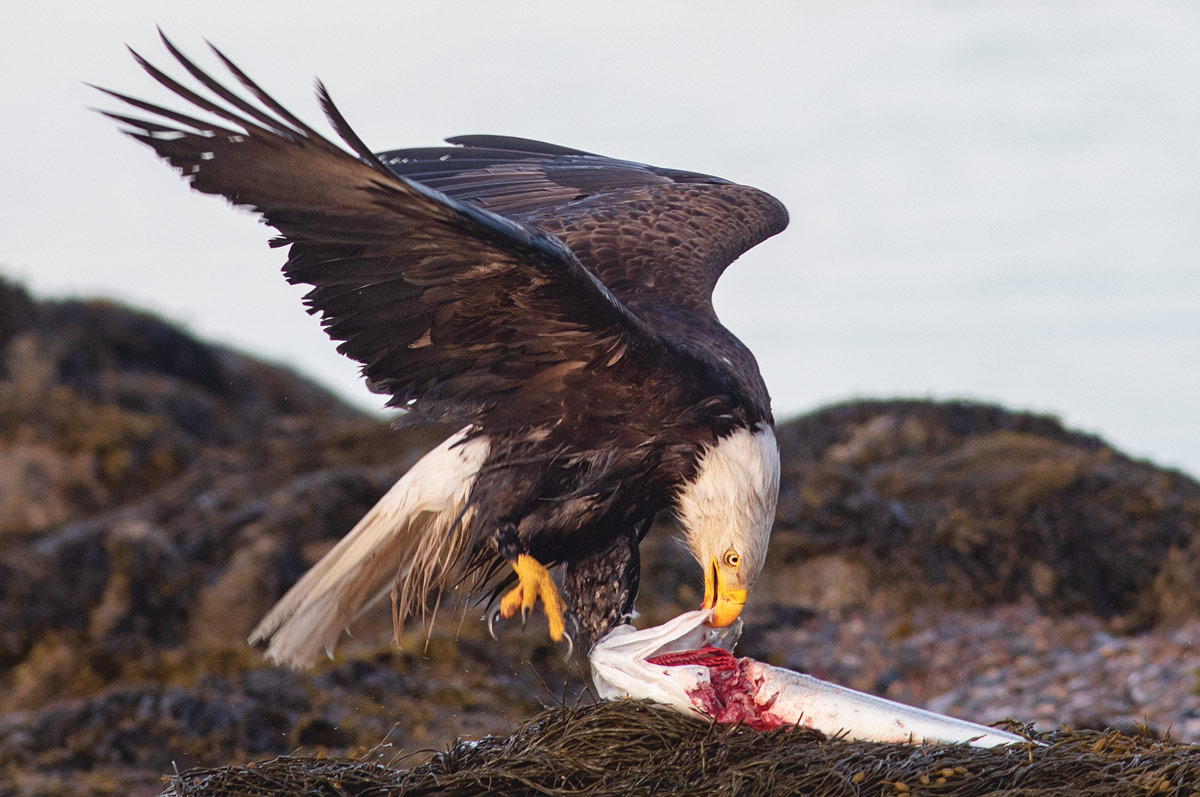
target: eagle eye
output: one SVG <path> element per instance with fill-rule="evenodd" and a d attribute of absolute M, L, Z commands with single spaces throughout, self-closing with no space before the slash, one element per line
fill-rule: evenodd
<path fill-rule="evenodd" d="M 740 563 L 740 555 L 734 550 L 730 549 L 725 552 L 724 557 L 724 561 L 726 565 L 733 568 L 737 568 Z"/>

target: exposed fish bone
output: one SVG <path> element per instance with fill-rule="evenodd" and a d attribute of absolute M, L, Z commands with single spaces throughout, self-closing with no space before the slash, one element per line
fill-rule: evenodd
<path fill-rule="evenodd" d="M 695 715 L 765 729 L 796 726 L 816 729 L 828 734 L 846 733 L 850 739 L 887 742 L 933 742 L 987 747 L 1032 742 L 1018 735 L 901 704 L 748 658 L 736 658 L 731 652 L 740 632 L 740 623 L 723 629 L 710 626 L 711 610 L 690 611 L 660 626 L 639 630 L 625 624 L 604 635 L 589 654 L 595 686 L 603 699 L 649 699 Z"/>

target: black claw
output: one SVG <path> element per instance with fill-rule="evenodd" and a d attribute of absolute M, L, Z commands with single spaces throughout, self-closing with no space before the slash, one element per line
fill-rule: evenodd
<path fill-rule="evenodd" d="M 531 614 L 531 610 L 525 607 L 522 607 L 521 614 L 521 622 L 522 630 L 525 630 L 527 622 Z"/>
<path fill-rule="evenodd" d="M 499 638 L 494 630 L 494 624 L 496 620 L 500 615 L 500 611 L 499 608 L 495 608 L 487 613 L 487 625 L 488 633 L 494 641 L 499 641 Z"/>
<path fill-rule="evenodd" d="M 565 621 L 564 636 L 567 644 L 567 648 L 564 660 L 569 661 L 573 655 L 574 651 L 574 638 L 581 635 L 581 627 L 578 617 L 573 610 L 566 610 L 564 617 Z"/>

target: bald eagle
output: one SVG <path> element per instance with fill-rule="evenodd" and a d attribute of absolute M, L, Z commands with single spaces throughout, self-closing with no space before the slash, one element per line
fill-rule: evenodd
<path fill-rule="evenodd" d="M 446 140 L 451 146 L 373 153 L 350 127 L 318 81 L 318 101 L 349 153 L 281 106 L 214 46 L 213 51 L 247 94 L 239 94 L 204 71 L 163 36 L 167 50 L 198 85 L 192 89 L 133 53 L 148 74 L 215 122 L 101 88 L 152 118 L 105 113 L 179 171 L 195 189 L 251 209 L 279 233 L 270 245 L 289 248 L 283 272 L 289 282 L 312 286 L 304 300 L 343 354 L 359 362 L 369 386 L 413 419 L 455 423 L 461 429 L 416 464 L 351 531 L 284 596 L 252 633 L 275 661 L 302 667 L 331 646 L 360 610 L 391 593 L 397 630 L 408 616 L 426 613 L 451 586 L 499 598 L 498 614 L 525 619 L 540 601 L 555 642 L 569 634 L 569 622 L 588 646 L 631 613 L 639 579 L 638 546 L 657 512 L 673 510 L 704 576 L 705 599 L 718 627 L 735 621 L 764 562 L 778 494 L 779 461 L 768 394 L 753 355 L 716 318 L 711 293 L 722 271 L 743 252 L 785 228 L 788 216 L 782 204 L 764 192 L 707 175 L 655 167 L 520 138 L 469 135 Z M 565 563 L 561 593 L 547 568 Z"/>

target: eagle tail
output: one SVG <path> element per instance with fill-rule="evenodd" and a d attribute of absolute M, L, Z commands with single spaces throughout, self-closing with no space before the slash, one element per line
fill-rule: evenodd
<path fill-rule="evenodd" d="M 330 657 L 337 638 L 362 611 L 390 592 L 393 596 L 397 638 L 404 619 L 416 611 L 427 612 L 429 595 L 437 593 L 455 577 L 470 540 L 470 493 L 489 448 L 486 436 L 470 436 L 471 426 L 457 432 L 417 462 L 340 541 L 289 590 L 250 634 L 249 643 L 267 642 L 266 656 L 275 662 L 298 668 L 311 665 L 323 648 Z"/>

